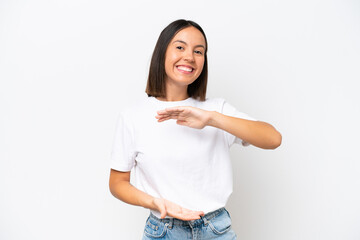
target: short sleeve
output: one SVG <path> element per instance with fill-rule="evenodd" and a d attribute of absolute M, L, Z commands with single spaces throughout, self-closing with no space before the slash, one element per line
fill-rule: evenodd
<path fill-rule="evenodd" d="M 239 111 L 225 100 L 223 100 L 222 111 L 223 114 L 225 115 L 248 120 L 257 121 L 257 120 L 244 113 Z M 225 137 L 227 139 L 229 146 L 230 146 L 235 143 L 240 144 L 240 142 L 243 146 L 247 146 L 250 145 L 249 143 L 229 133 L 224 131 Z"/>
<path fill-rule="evenodd" d="M 115 170 L 122 171 L 126 172 L 131 170 L 135 163 L 136 152 L 134 146 L 134 134 L 132 126 L 130 122 L 126 118 L 123 114 L 119 114 L 114 138 L 113 143 L 111 155 L 111 159 L 110 167 Z"/>

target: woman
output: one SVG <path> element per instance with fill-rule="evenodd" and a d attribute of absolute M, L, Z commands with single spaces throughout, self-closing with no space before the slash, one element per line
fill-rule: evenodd
<path fill-rule="evenodd" d="M 150 209 L 150 215 L 146 222 L 143 239 L 236 239 L 236 235 L 231 228 L 231 218 L 225 207 L 227 201 L 232 191 L 232 171 L 228 148 L 234 143 L 241 143 L 245 146 L 250 144 L 265 149 L 276 149 L 281 143 L 281 134 L 270 124 L 256 120 L 238 111 L 222 98 L 206 99 L 207 71 L 207 42 L 205 34 L 200 26 L 193 21 L 177 20 L 168 25 L 160 35 L 152 57 L 146 91 L 147 95 L 146 99 L 136 102 L 121 112 L 115 137 L 111 159 L 110 190 L 115 197 L 127 203 Z M 136 188 L 130 184 L 130 171 L 134 171 L 136 182 Z"/>

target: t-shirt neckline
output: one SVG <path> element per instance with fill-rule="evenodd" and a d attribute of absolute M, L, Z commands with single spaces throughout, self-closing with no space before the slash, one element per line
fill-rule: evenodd
<path fill-rule="evenodd" d="M 191 102 L 193 99 L 192 97 L 188 97 L 187 99 L 176 101 L 164 101 L 160 100 L 153 96 L 149 96 L 151 97 L 148 97 L 151 101 L 156 102 L 162 104 L 170 104 L 168 105 L 175 104 L 182 104 Z"/>

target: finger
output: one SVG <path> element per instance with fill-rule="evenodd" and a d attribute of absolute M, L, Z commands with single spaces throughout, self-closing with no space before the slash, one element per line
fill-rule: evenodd
<path fill-rule="evenodd" d="M 188 221 L 200 219 L 200 215 L 192 214 L 191 215 L 187 215 L 182 217 L 182 220 Z"/>
<path fill-rule="evenodd" d="M 166 210 L 163 210 L 160 212 L 161 216 L 160 218 L 163 219 L 165 218 L 167 214 Z"/>
<path fill-rule="evenodd" d="M 169 113 L 166 112 L 160 113 L 158 111 L 157 116 L 177 116 L 181 114 L 182 113 L 177 112 L 173 112 Z"/>
<path fill-rule="evenodd" d="M 194 211 L 187 209 L 183 209 L 183 213 L 182 214 L 184 219 L 190 220 L 194 220 L 202 218 L 199 216 L 203 216 L 205 214 L 201 211 Z"/>
<path fill-rule="evenodd" d="M 205 214 L 203 211 L 197 211 L 196 214 L 203 217 Z"/>
<path fill-rule="evenodd" d="M 181 120 L 186 118 L 184 117 L 182 117 L 178 115 L 166 115 L 162 116 L 155 116 L 155 118 L 157 118 L 159 120 L 164 121 L 162 120 L 175 119 L 179 119 Z"/>
<path fill-rule="evenodd" d="M 201 218 L 187 217 L 185 218 L 178 218 L 181 220 L 186 221 L 197 220 Z"/>
<path fill-rule="evenodd" d="M 172 112 L 180 112 L 184 110 L 184 108 L 182 107 L 172 107 L 168 108 L 165 108 L 165 111 Z"/>
<path fill-rule="evenodd" d="M 177 114 L 163 114 L 162 115 L 158 115 L 155 117 L 159 118 L 168 117 L 174 118 L 177 118 L 181 115 Z"/>
<path fill-rule="evenodd" d="M 196 219 L 199 219 L 205 215 L 204 212 L 200 211 L 197 211 L 193 213 L 193 217 L 196 217 Z"/>
<path fill-rule="evenodd" d="M 173 217 L 186 221 L 195 220 L 200 219 L 201 214 L 205 214 L 201 211 L 194 211 L 184 208 L 182 208 L 180 207 L 179 211 L 174 212 L 172 216 Z"/>
<path fill-rule="evenodd" d="M 171 112 L 169 113 L 165 112 L 167 113 L 159 113 L 156 115 L 161 116 L 177 116 L 181 114 L 181 112 Z"/>
<path fill-rule="evenodd" d="M 154 117 L 158 119 L 166 118 L 170 118 L 172 116 L 168 115 L 159 115 L 157 116 Z"/>
<path fill-rule="evenodd" d="M 167 114 L 178 113 L 176 114 L 183 112 L 184 110 L 185 109 L 173 108 L 165 108 L 167 109 L 157 111 L 158 114 Z"/>
<path fill-rule="evenodd" d="M 165 218 L 167 214 L 166 208 L 165 205 L 166 204 L 158 206 L 160 207 L 159 211 L 160 210 L 161 219 Z"/>
<path fill-rule="evenodd" d="M 168 117 L 166 118 L 162 118 L 158 119 L 158 122 L 162 122 L 170 119 L 172 118 Z"/>

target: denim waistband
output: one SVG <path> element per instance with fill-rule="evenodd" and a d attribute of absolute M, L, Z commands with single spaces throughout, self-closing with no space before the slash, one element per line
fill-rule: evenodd
<path fill-rule="evenodd" d="M 200 215 L 200 219 L 195 220 L 185 221 L 179 219 L 173 218 L 168 218 L 160 219 L 151 213 L 150 214 L 150 218 L 151 218 L 157 221 L 167 224 L 170 227 L 168 228 L 172 228 L 173 225 L 184 226 L 199 226 L 203 224 L 207 225 L 207 222 L 211 219 L 215 217 L 221 213 L 221 212 L 226 211 L 224 207 L 221 208 L 216 210 L 212 212 L 210 212 L 206 214 L 202 217 Z"/>

